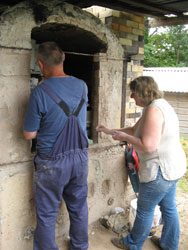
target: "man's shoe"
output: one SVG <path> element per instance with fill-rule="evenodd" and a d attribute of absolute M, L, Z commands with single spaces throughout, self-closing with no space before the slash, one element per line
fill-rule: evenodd
<path fill-rule="evenodd" d="M 158 246 L 159 249 L 163 249 L 160 245 L 160 238 L 156 236 L 152 236 L 151 239 L 152 242 L 157 246 Z"/>
<path fill-rule="evenodd" d="M 121 238 L 113 238 L 111 241 L 115 246 L 121 249 L 128 250 L 130 249 L 124 244 L 123 238 L 119 239 Z"/>

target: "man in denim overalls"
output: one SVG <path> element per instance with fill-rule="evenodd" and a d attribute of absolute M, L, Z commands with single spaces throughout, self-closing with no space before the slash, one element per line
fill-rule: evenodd
<path fill-rule="evenodd" d="M 37 59 L 42 73 L 46 79 L 32 91 L 28 105 L 24 125 L 24 135 L 27 140 L 37 138 L 37 153 L 34 159 L 35 172 L 34 173 L 34 195 L 37 218 L 37 226 L 34 235 L 34 250 L 59 250 L 55 240 L 55 233 L 56 217 L 63 197 L 69 213 L 70 219 L 70 250 L 88 250 L 88 218 L 87 195 L 88 188 L 87 184 L 88 166 L 88 141 L 86 129 L 87 91 L 87 87 L 84 81 L 65 74 L 63 68 L 64 54 L 57 44 L 53 42 L 46 42 L 39 45 Z"/>

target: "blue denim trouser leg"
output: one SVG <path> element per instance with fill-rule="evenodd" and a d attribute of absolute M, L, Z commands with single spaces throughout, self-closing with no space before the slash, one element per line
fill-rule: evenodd
<path fill-rule="evenodd" d="M 176 184 L 177 180 L 173 181 L 168 181 L 164 180 L 159 169 L 159 171 L 156 180 L 146 183 L 141 183 L 139 189 L 139 195 L 138 199 L 137 208 L 136 218 L 134 223 L 133 228 L 130 234 L 124 238 L 124 242 L 127 247 L 131 250 L 142 250 L 143 245 L 149 235 L 152 224 L 155 207 L 159 204 L 164 222 L 163 232 L 161 238 L 161 247 L 165 250 L 178 250 L 179 234 L 179 219 L 176 207 L 175 195 L 176 193 Z"/>
<path fill-rule="evenodd" d="M 34 194 L 37 217 L 37 226 L 34 235 L 34 243 L 33 250 L 57 250 L 59 249 L 55 241 L 55 233 L 56 219 L 59 207 L 63 197 L 67 206 L 70 218 L 70 250 L 88 250 L 88 218 L 87 195 L 88 189 L 87 185 L 88 163 L 87 154 L 81 151 L 79 152 L 65 155 L 59 160 L 50 161 L 41 159 L 37 156 L 35 159 L 36 170 L 34 176 Z"/>

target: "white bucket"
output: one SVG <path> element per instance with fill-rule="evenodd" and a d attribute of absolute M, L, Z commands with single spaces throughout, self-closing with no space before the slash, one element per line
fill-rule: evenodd
<path fill-rule="evenodd" d="M 158 226 L 160 225 L 161 221 L 161 212 L 159 206 L 156 206 L 154 213 L 154 216 L 152 225 L 150 233 L 150 235 L 153 235 L 156 231 Z M 131 229 L 132 229 L 134 222 L 134 221 L 136 217 L 137 203 L 137 199 L 135 199 L 131 201 L 131 203 L 129 215 L 129 220 Z"/>

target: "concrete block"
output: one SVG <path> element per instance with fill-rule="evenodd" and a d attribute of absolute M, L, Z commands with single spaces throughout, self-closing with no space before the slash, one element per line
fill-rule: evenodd
<path fill-rule="evenodd" d="M 138 41 L 138 35 L 132 34 L 128 34 L 130 33 L 126 34 L 126 38 L 134 41 Z"/>
<path fill-rule="evenodd" d="M 143 60 L 144 59 L 144 55 L 143 54 L 139 54 L 137 55 L 133 55 L 132 58 L 134 60 Z"/>
<path fill-rule="evenodd" d="M 127 72 L 127 77 L 132 79 L 133 77 L 133 72 Z"/>
<path fill-rule="evenodd" d="M 121 38 L 119 39 L 121 44 L 123 45 L 132 46 L 132 40 L 123 38 Z"/>
<path fill-rule="evenodd" d="M 120 25 L 127 26 L 127 18 L 126 17 L 121 17 L 121 19 L 120 17 L 118 21 Z"/>
<path fill-rule="evenodd" d="M 0 48 L 0 55 L 1 59 L 0 70 L 0 76 L 24 76 L 29 76 L 30 74 L 30 68 L 31 52 L 30 50 L 26 50 L 10 49 Z"/>
<path fill-rule="evenodd" d="M 1 250 L 32 250 L 33 232 L 36 225 L 36 219 L 33 196 L 33 167 L 31 162 L 26 162 L 21 164 L 13 164 L 6 167 L 1 166 L 0 173 L 0 196 L 1 200 L 0 207 L 0 232 Z M 126 188 L 127 182 L 127 173 L 125 168 L 124 149 L 119 146 L 107 144 L 102 145 L 93 145 L 89 150 L 89 174 L 88 178 L 89 194 L 88 202 L 89 214 L 89 224 L 99 219 L 103 215 L 109 214 L 116 206 L 125 207 L 127 206 L 127 196 L 129 193 Z M 62 237 L 65 233 L 68 234 L 69 224 L 69 220 L 67 210 L 64 201 L 62 201 L 57 218 L 56 229 L 56 237 Z"/>
<path fill-rule="evenodd" d="M 108 17 L 113 15 L 112 12 L 112 10 L 107 8 L 106 9 L 104 8 L 105 9 L 100 11 L 99 9 L 98 13 L 98 17 L 101 19 L 102 18 Z"/>
<path fill-rule="evenodd" d="M 31 163 L 20 164 L 10 165 L 6 167 L 1 167 L 0 176 L 0 195 L 1 199 L 0 208 L 0 216 L 1 220 L 0 227 L 0 234 L 1 250 L 21 250 L 19 249 L 26 250 L 32 249 L 32 234 L 29 235 L 29 229 L 33 229 L 35 226 L 35 217 L 33 197 L 32 186 L 32 175 L 33 169 Z"/>
<path fill-rule="evenodd" d="M 127 20 L 126 23 L 128 27 L 137 28 L 139 27 L 139 24 L 138 23 L 133 21 Z"/>
<path fill-rule="evenodd" d="M 120 16 L 121 18 L 125 18 L 131 20 L 132 14 L 127 12 L 120 12 Z"/>
<path fill-rule="evenodd" d="M 113 23 L 112 24 L 112 29 L 117 31 L 118 29 L 119 31 L 119 24 Z"/>
<path fill-rule="evenodd" d="M 132 72 L 133 78 L 133 79 L 138 77 L 141 76 L 142 76 L 142 72 Z"/>
<path fill-rule="evenodd" d="M 143 71 L 143 66 L 133 65 L 132 68 L 133 73 L 134 72 L 138 72 L 142 73 Z"/>
<path fill-rule="evenodd" d="M 125 47 L 124 45 L 125 51 L 126 52 L 130 54 L 134 54 L 132 55 L 138 54 L 138 47 L 136 46 L 130 46 L 126 45 Z"/>
<path fill-rule="evenodd" d="M 137 41 L 133 41 L 133 46 L 138 48 L 138 46 L 139 42 Z"/>
<path fill-rule="evenodd" d="M 2 15 L 2 22 L 0 22 L 0 31 L 1 29 L 0 38 L 0 45 L 6 47 L 18 48 L 25 49 L 31 49 L 31 32 L 32 28 L 36 26 L 35 19 L 34 21 L 33 14 L 33 10 L 32 10 L 29 2 L 25 2 L 17 5 L 12 8 L 8 8 L 10 9 Z"/>
<path fill-rule="evenodd" d="M 129 62 L 127 65 L 127 71 L 131 71 L 131 64 Z"/>
<path fill-rule="evenodd" d="M 138 65 L 139 66 L 140 65 L 140 61 L 136 60 L 133 60 L 133 65 Z"/>
<path fill-rule="evenodd" d="M 112 15 L 116 17 L 120 17 L 120 11 L 112 10 Z"/>
<path fill-rule="evenodd" d="M 111 127 L 119 127 L 120 125 L 121 108 L 122 80 L 122 76 L 123 62 L 121 61 L 109 60 L 105 62 L 101 62 L 100 67 L 100 80 L 99 89 L 99 108 L 98 112 L 99 116 L 98 119 L 98 123 L 103 124 L 110 124 Z M 102 135 L 101 139 L 105 139 L 109 140 L 109 136 L 105 137 L 107 136 Z"/>
<path fill-rule="evenodd" d="M 144 35 L 144 31 L 142 30 L 137 29 L 133 28 L 132 33 L 138 35 L 143 36 Z"/>
<path fill-rule="evenodd" d="M 140 30 L 144 30 L 145 29 L 145 25 L 140 23 L 139 24 L 139 28 Z"/>
<path fill-rule="evenodd" d="M 129 84 L 130 83 L 132 79 L 131 78 L 127 78 L 127 84 Z M 128 93 L 127 94 L 128 96 Z"/>
<path fill-rule="evenodd" d="M 126 196 L 127 174 L 124 164 L 125 162 L 124 155 L 124 151 L 122 148 L 115 146 L 110 147 L 104 150 L 103 146 L 98 146 L 94 147 L 91 147 L 90 152 L 90 156 L 89 175 L 88 180 L 89 186 L 90 198 L 88 204 L 90 217 L 89 215 L 89 222 L 91 223 L 97 220 L 101 215 L 105 215 L 110 213 L 116 206 L 126 207 Z"/>
<path fill-rule="evenodd" d="M 140 54 L 144 54 L 144 48 L 138 48 L 139 55 Z"/>
<path fill-rule="evenodd" d="M 0 164 L 3 164 L 13 162 L 25 161 L 31 158 L 30 151 L 30 144 L 23 137 L 23 124 L 25 112 L 26 104 L 28 100 L 29 95 L 30 81 L 28 77 L 24 76 L 18 77 L 13 77 L 0 77 L 0 90 L 1 88 L 0 97 L 0 112 L 4 119 L 0 119 L 0 142 L 1 140 L 0 149 L 1 153 Z"/>
<path fill-rule="evenodd" d="M 131 33 L 132 33 L 132 28 L 131 27 L 123 26 L 125 25 L 120 25 L 120 29 L 119 27 L 120 31 Z"/>
<path fill-rule="evenodd" d="M 145 22 L 145 18 L 141 16 L 137 16 L 132 14 L 131 16 L 131 20 L 136 22 L 139 23 L 144 24 Z"/>
<path fill-rule="evenodd" d="M 112 16 L 112 19 L 113 23 L 122 24 L 122 19 L 115 16 Z"/>

